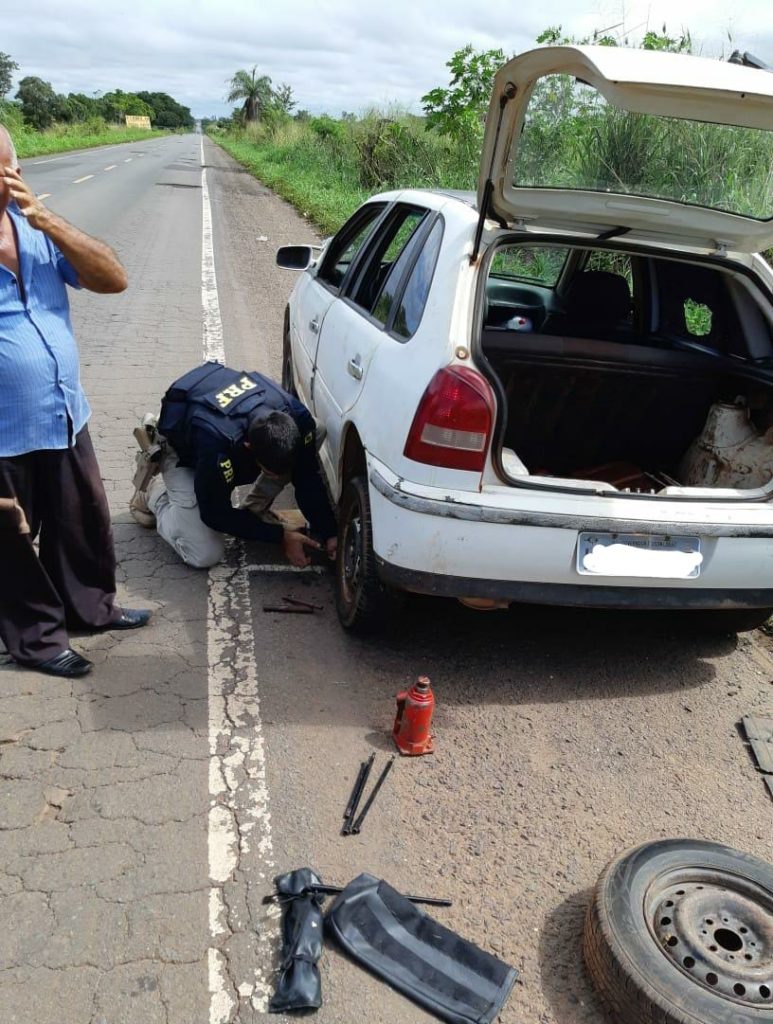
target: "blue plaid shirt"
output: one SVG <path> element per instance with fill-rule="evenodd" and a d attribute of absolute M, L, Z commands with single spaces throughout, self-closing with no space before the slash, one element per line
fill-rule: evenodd
<path fill-rule="evenodd" d="M 79 288 L 76 271 L 46 235 L 31 226 L 12 202 L 7 211 L 16 229 L 21 282 L 4 266 L 0 264 L 0 458 L 46 449 L 65 449 L 89 419 L 90 409 L 80 384 L 78 351 L 72 329 L 66 285 Z"/>

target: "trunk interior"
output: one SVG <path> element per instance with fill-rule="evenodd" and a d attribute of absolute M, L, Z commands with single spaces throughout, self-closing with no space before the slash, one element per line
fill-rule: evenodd
<path fill-rule="evenodd" d="M 746 359 L 742 322 L 718 271 L 692 267 L 685 273 L 678 263 L 646 259 L 646 266 L 635 265 L 635 257 L 616 257 L 613 269 L 590 270 L 585 256 L 560 297 L 555 289 L 505 280 L 503 275 L 490 277 L 481 348 L 508 397 L 502 456 L 504 469 L 514 482 L 525 475 L 604 482 L 624 492 L 657 493 L 676 486 L 749 490 L 767 486 L 773 477 L 773 367 L 767 358 Z M 657 284 L 659 324 L 652 325 L 652 295 Z M 742 319 L 770 333 L 763 316 Z M 702 330 L 700 337 L 684 329 L 686 306 L 688 326 Z M 517 260 L 529 265 L 522 248 Z M 681 326 L 672 314 L 681 310 Z"/>

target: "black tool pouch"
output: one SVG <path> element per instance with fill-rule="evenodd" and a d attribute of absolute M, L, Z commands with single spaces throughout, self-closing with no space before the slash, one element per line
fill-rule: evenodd
<path fill-rule="evenodd" d="M 284 1013 L 288 1011 L 319 1008 L 322 1004 L 321 981 L 317 965 L 322 953 L 323 933 L 322 896 L 303 891 L 309 886 L 322 884 L 318 876 L 309 869 L 301 869 L 276 877 L 275 882 L 277 895 L 285 907 L 280 971 L 275 992 L 269 1003 L 269 1013 Z"/>
<path fill-rule="evenodd" d="M 490 1024 L 500 1012 L 517 977 L 516 970 L 457 935 L 422 912 L 384 881 L 362 873 L 338 896 L 326 919 L 328 930 L 348 954 L 396 989 L 439 1017 L 454 1024 Z"/>

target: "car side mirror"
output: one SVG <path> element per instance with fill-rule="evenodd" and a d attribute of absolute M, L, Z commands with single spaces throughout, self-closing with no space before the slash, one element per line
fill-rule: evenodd
<path fill-rule="evenodd" d="M 314 260 L 314 255 L 313 248 L 308 245 L 292 245 L 290 246 L 283 246 L 278 249 L 276 256 L 276 263 L 280 268 L 297 271 L 307 270 Z"/>

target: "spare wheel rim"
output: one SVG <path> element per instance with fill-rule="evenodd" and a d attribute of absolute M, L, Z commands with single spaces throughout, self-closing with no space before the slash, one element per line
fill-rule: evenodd
<path fill-rule="evenodd" d="M 732 872 L 716 868 L 686 867 L 663 873 L 650 884 L 644 897 L 644 915 L 650 935 L 667 958 L 685 975 L 695 983 L 719 996 L 746 1007 L 773 1007 L 773 894 L 761 886 Z"/>

